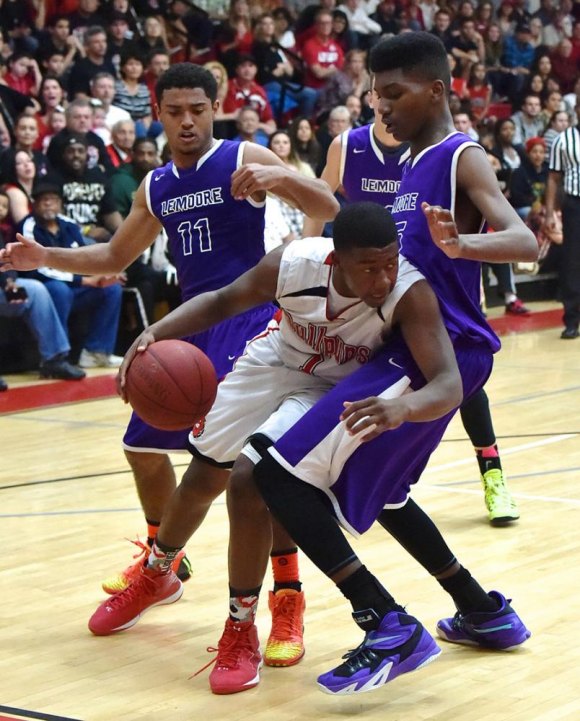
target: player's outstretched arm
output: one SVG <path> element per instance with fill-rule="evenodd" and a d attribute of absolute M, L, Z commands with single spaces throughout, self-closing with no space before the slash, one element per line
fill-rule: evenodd
<path fill-rule="evenodd" d="M 321 175 L 321 180 L 327 182 L 332 193 L 335 193 L 340 184 L 340 165 L 342 149 L 342 136 L 340 135 L 333 139 L 328 150 L 326 164 Z M 303 231 L 303 237 L 317 237 L 321 235 L 324 227 L 324 221 L 306 216 L 304 220 Z"/>
<path fill-rule="evenodd" d="M 161 230 L 161 226 L 157 219 L 149 212 L 145 199 L 144 182 L 137 191 L 130 213 L 109 242 L 74 248 L 45 248 L 34 241 L 17 234 L 17 242 L 8 244 L 6 248 L 0 252 L 0 262 L 2 269 L 29 270 L 45 266 L 81 275 L 111 275 L 118 274 L 140 256 L 143 251 L 151 245 Z"/>
<path fill-rule="evenodd" d="M 243 165 L 232 174 L 232 196 L 240 201 L 260 192 L 270 191 L 311 217 L 326 220 L 333 220 L 339 209 L 339 205 L 326 182 L 322 179 L 310 178 L 288 167 L 271 151 L 257 144 L 247 143 L 244 150 Z"/>
<path fill-rule="evenodd" d="M 118 374 L 117 385 L 119 393 L 126 401 L 124 389 L 127 371 L 136 353 L 142 352 L 151 344 L 160 340 L 175 339 L 201 332 L 224 320 L 275 299 L 276 295 L 280 262 L 284 247 L 280 246 L 267 255 L 255 266 L 226 287 L 205 293 L 190 299 L 155 323 L 138 336 L 126 353 Z"/>
<path fill-rule="evenodd" d="M 440 314 L 439 306 L 436 297 L 426 281 L 418 281 L 408 290 L 397 305 L 393 321 L 399 324 L 406 343 L 427 382 L 423 388 L 392 400 L 373 397 L 347 404 L 341 418 L 351 433 L 365 433 L 363 440 L 368 442 L 386 430 L 396 428 L 404 422 L 423 422 L 439 418 L 460 405 L 462 398 L 462 383 L 453 348 Z"/>
<path fill-rule="evenodd" d="M 424 211 L 428 219 L 429 227 L 434 242 L 450 257 L 497 263 L 519 261 L 524 262 L 537 260 L 538 245 L 534 235 L 519 217 L 500 190 L 494 173 L 481 148 L 469 147 L 461 153 L 457 167 L 457 199 L 455 211 L 456 237 L 448 218 L 440 215 L 434 226 L 434 218 L 429 216 L 430 205 Z M 475 233 L 471 231 L 478 224 L 479 214 L 485 219 L 494 232 L 486 233 Z M 442 237 L 446 231 L 450 233 L 447 238 Z M 471 203 L 461 202 L 466 197 Z"/>

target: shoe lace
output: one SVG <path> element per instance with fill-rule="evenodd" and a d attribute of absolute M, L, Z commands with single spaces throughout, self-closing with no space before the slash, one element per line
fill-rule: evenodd
<path fill-rule="evenodd" d="M 494 503 L 500 503 L 508 506 L 512 504 L 512 498 L 505 484 L 502 472 L 494 469 L 495 470 L 490 471 L 484 476 L 485 492 L 485 498 L 488 505 Z"/>
<path fill-rule="evenodd" d="M 300 633 L 300 619 L 296 611 L 298 600 L 298 594 L 288 594 L 276 598 L 271 637 L 287 639 L 292 636 Z"/>
<path fill-rule="evenodd" d="M 189 677 L 191 679 L 198 675 L 211 666 L 215 664 L 217 668 L 232 669 L 238 667 L 240 650 L 245 649 L 251 652 L 254 650 L 252 646 L 248 631 L 239 627 L 227 626 L 218 644 L 218 648 L 210 646 L 205 650 L 209 653 L 214 653 L 217 655 L 201 668 Z"/>
<path fill-rule="evenodd" d="M 143 543 L 139 537 L 135 540 L 125 538 L 125 540 L 129 541 L 140 549 L 137 553 L 133 555 L 133 558 L 136 559 L 140 558 L 143 554 L 147 554 L 152 550 L 147 543 Z"/>
<path fill-rule="evenodd" d="M 108 603 L 109 607 L 114 608 L 121 608 L 131 603 L 136 599 L 144 595 L 153 593 L 155 589 L 155 585 L 153 579 L 144 574 L 140 574 L 138 578 L 124 590 L 112 596 Z"/>
<path fill-rule="evenodd" d="M 348 651 L 341 657 L 346 660 L 343 666 L 351 670 L 356 670 L 363 666 L 371 664 L 376 660 L 376 655 L 374 651 L 366 645 L 367 643 L 367 639 L 366 636 L 362 643 L 354 649 Z"/>

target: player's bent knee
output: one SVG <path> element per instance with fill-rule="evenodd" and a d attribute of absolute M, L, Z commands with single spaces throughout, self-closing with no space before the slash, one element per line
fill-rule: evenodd
<path fill-rule="evenodd" d="M 253 480 L 254 462 L 242 454 L 235 462 L 228 484 L 228 504 L 232 504 L 237 505 L 242 503 L 245 507 L 249 504 L 258 508 L 265 508 L 265 505 L 257 488 Z"/>
<path fill-rule="evenodd" d="M 196 458 L 193 458 L 188 468 L 184 474 L 179 487 L 181 493 L 186 493 L 194 495 L 198 498 L 205 498 L 209 501 L 213 500 L 225 490 L 227 484 L 229 473 L 226 469 L 217 468 Z"/>

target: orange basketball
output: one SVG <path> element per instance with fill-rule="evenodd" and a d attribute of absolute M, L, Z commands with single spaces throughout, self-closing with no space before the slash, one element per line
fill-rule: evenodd
<path fill-rule="evenodd" d="M 209 358 L 196 346 L 180 340 L 162 340 L 152 344 L 143 352 L 137 353 L 130 366 L 126 378 L 126 392 L 129 402 L 139 417 L 150 425 L 158 429 L 171 431 L 185 429 L 192 426 L 207 414 L 215 400 L 217 389 L 217 381 L 215 369 Z"/>

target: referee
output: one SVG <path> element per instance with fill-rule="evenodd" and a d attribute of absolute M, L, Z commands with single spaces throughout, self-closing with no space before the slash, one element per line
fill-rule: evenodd
<path fill-rule="evenodd" d="M 580 133 L 576 127 L 570 127 L 559 135 L 554 142 L 550 153 L 548 178 L 546 190 L 546 218 L 545 223 L 548 230 L 555 230 L 555 207 L 559 189 L 563 185 L 562 215 L 563 231 L 562 258 L 559 272 L 560 280 L 560 289 L 564 310 L 563 321 L 565 327 L 561 334 L 561 339 L 574 339 L 579 337 L 580 311 Z M 580 96 L 577 100 L 576 112 L 580 119 Z"/>

